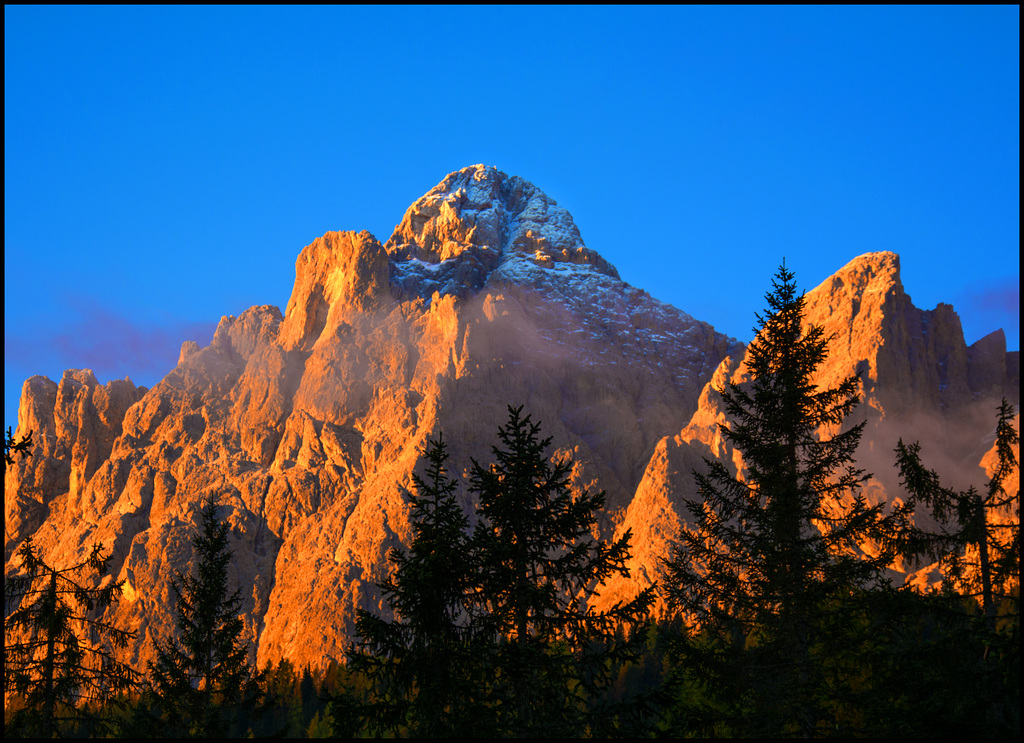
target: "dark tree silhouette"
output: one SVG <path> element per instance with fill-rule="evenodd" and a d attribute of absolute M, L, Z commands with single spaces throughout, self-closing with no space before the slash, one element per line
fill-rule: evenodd
<path fill-rule="evenodd" d="M 157 645 L 157 660 L 149 666 L 153 705 L 162 717 L 160 733 L 192 737 L 221 737 L 246 734 L 249 714 L 255 712 L 263 694 L 266 670 L 257 672 L 248 663 L 249 648 L 240 639 L 243 627 L 239 612 L 242 601 L 240 588 L 229 596 L 227 590 L 227 568 L 232 556 L 228 541 L 229 523 L 217 519 L 215 499 L 211 496 L 204 501 L 200 526 L 193 539 L 195 555 L 191 573 L 178 573 L 172 584 L 176 597 L 176 620 L 179 637 Z"/>
<path fill-rule="evenodd" d="M 972 486 L 965 492 L 943 487 L 937 473 L 924 467 L 921 460 L 919 443 L 905 444 L 901 438 L 896 448 L 897 463 L 905 490 L 909 495 L 911 504 L 921 503 L 929 509 L 940 529 L 937 533 L 915 528 L 912 539 L 917 554 L 940 561 L 951 588 L 980 601 L 989 631 L 996 631 L 996 600 L 1017 602 L 1020 569 L 1019 516 L 1019 491 L 1008 494 L 1003 485 L 1019 464 L 1012 447 L 1019 442 L 1019 436 L 1013 426 L 1015 414 L 1013 406 L 1004 398 L 998 410 L 996 433 L 997 466 L 982 495 Z"/>
<path fill-rule="evenodd" d="M 370 681 L 371 700 L 358 701 L 352 696 L 338 700 L 339 711 L 347 705 L 373 733 L 403 733 L 418 737 L 485 735 L 488 727 L 471 701 L 487 680 L 481 672 L 483 649 L 475 644 L 469 611 L 476 571 L 470 554 L 468 519 L 456 499 L 457 480 L 448 478 L 447 451 L 441 435 L 425 449 L 426 478 L 413 474 L 414 490 L 404 492 L 410 502 L 414 535 L 408 553 L 394 548 L 388 555 L 394 572 L 380 587 L 395 617 L 391 622 L 359 609 L 356 628 L 360 641 L 351 645 L 347 653 L 351 671 L 364 674 Z M 351 727 L 355 721 L 350 720 L 342 726 Z"/>
<path fill-rule="evenodd" d="M 902 630 L 890 649 L 891 687 L 899 690 L 898 703 L 890 731 L 906 725 L 909 717 L 916 724 L 909 731 L 917 734 L 1019 737 L 1020 711 L 1019 583 L 1020 569 L 1019 522 L 1019 489 L 1008 492 L 1005 486 L 1010 475 L 1019 467 L 1013 448 L 1020 438 L 1014 427 L 1014 408 L 1004 399 L 998 410 L 995 446 L 997 455 L 996 468 L 981 494 L 973 486 L 962 492 L 942 485 L 938 474 L 922 465 L 920 445 L 897 443 L 896 457 L 909 507 L 922 506 L 929 510 L 939 530 L 909 528 L 906 551 L 920 560 L 938 561 L 944 572 L 944 590 L 903 602 L 896 625 Z M 956 688 L 941 694 L 933 691 L 946 685 L 950 677 L 958 680 Z"/>
<path fill-rule="evenodd" d="M 479 496 L 479 519 L 472 542 L 479 569 L 480 597 L 493 642 L 491 702 L 499 734 L 511 736 L 567 736 L 610 732 L 616 712 L 596 703 L 611 683 L 613 664 L 634 657 L 644 641 L 647 616 L 654 599 L 653 585 L 630 601 L 599 613 L 586 603 L 613 574 L 628 575 L 629 531 L 610 545 L 598 542 L 590 535 L 605 498 L 604 493 L 584 491 L 575 497 L 569 487 L 570 459 L 551 462 L 545 454 L 552 440 L 539 438 L 540 426 L 510 405 L 508 422 L 497 431 L 500 444 L 492 449 L 496 461 L 487 467 L 473 461 L 469 488 Z"/>
<path fill-rule="evenodd" d="M 18 550 L 22 573 L 5 577 L 4 691 L 16 713 L 5 731 L 17 735 L 39 735 L 47 737 L 75 732 L 111 733 L 107 720 L 94 713 L 99 705 L 124 702 L 123 696 L 139 685 L 135 671 L 115 658 L 115 649 L 125 648 L 136 633 L 120 630 L 102 619 L 102 611 L 120 596 L 124 580 L 96 585 L 107 572 L 109 557 L 98 543 L 84 562 L 62 569 L 51 567 L 37 554 L 30 536 Z"/>
<path fill-rule="evenodd" d="M 681 714 L 701 725 L 701 732 L 740 735 L 822 735 L 844 731 L 843 707 L 872 651 L 870 638 L 858 621 L 866 591 L 884 585 L 883 572 L 895 555 L 894 539 L 906 514 L 885 516 L 881 506 L 869 507 L 859 487 L 870 476 L 855 467 L 853 457 L 865 424 L 839 429 L 859 400 L 857 375 L 829 389 L 819 389 L 812 379 L 826 357 L 828 340 L 821 327 L 804 328 L 804 296 L 797 293 L 793 274 L 782 265 L 767 296 L 768 308 L 747 351 L 750 387 L 733 384 L 722 391 L 730 423 L 720 426 L 723 437 L 742 453 L 745 471 L 733 477 L 722 462 L 705 460 L 709 473 L 695 473 L 700 497 L 686 502 L 693 524 L 680 530 L 678 545 L 666 565 L 669 601 L 696 629 L 675 646 L 677 673 L 702 692 L 683 702 Z M 870 540 L 880 547 L 874 557 L 861 553 L 858 546 Z"/>
<path fill-rule="evenodd" d="M 604 698 L 622 663 L 635 657 L 643 647 L 653 586 L 626 603 L 600 613 L 585 604 L 612 574 L 627 575 L 629 533 L 612 544 L 600 544 L 590 535 L 605 494 L 584 492 L 574 497 L 569 487 L 570 460 L 550 462 L 545 455 L 551 439 L 539 439 L 539 426 L 510 406 L 508 423 L 498 430 L 501 447 L 492 448 L 497 462 L 485 468 L 474 460 L 468 488 L 479 496 L 478 525 L 470 537 L 467 518 L 456 499 L 457 480 L 447 477 L 446 448 L 440 437 L 426 449 L 426 479 L 414 475 L 415 493 L 411 493 L 414 539 L 407 553 L 396 549 L 388 555 L 395 572 L 381 587 L 396 618 L 390 622 L 361 610 L 356 626 L 361 640 L 348 651 L 349 669 L 370 684 L 366 689 L 349 689 L 334 698 L 331 711 L 335 733 L 352 735 L 367 723 L 370 732 L 433 736 L 556 736 L 622 732 L 638 705 L 610 704 Z"/>
<path fill-rule="evenodd" d="M 30 453 L 32 444 L 32 433 L 31 431 L 19 440 L 13 437 L 11 427 L 8 427 L 5 437 L 5 460 L 4 467 L 6 473 L 6 467 L 14 463 L 14 457 L 18 455 L 25 456 Z"/>

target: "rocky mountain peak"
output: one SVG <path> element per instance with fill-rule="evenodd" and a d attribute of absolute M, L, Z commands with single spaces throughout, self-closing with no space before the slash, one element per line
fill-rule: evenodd
<path fill-rule="evenodd" d="M 834 385 L 841 375 L 859 371 L 866 401 L 882 415 L 903 415 L 922 405 L 940 410 L 959 410 L 981 395 L 1000 395 L 1020 384 L 1005 347 L 1005 336 L 996 334 L 967 347 L 959 317 L 951 305 L 940 303 L 933 309 L 917 309 L 901 283 L 899 256 L 888 251 L 858 256 L 807 295 L 807 321 L 822 326 L 832 339 L 829 348 L 831 374 L 819 382 Z M 903 382 L 889 391 L 879 381 L 899 379 Z"/>
<path fill-rule="evenodd" d="M 389 266 L 387 253 L 375 237 L 366 230 L 359 232 L 329 232 L 304 248 L 296 262 L 296 279 L 286 310 L 281 339 L 286 348 L 310 348 L 321 335 L 325 327 L 335 327 L 341 320 L 341 316 L 352 311 L 368 311 L 378 308 L 384 298 L 390 294 L 388 287 Z"/>
<path fill-rule="evenodd" d="M 902 288 L 900 273 L 900 256 L 894 252 L 880 251 L 861 255 L 850 261 L 814 291 L 819 292 L 835 292 L 839 287 L 846 286 L 853 291 L 864 291 L 883 292 L 891 289 Z"/>
<path fill-rule="evenodd" d="M 998 330 L 967 347 L 957 313 L 947 303 L 930 310 L 916 308 L 902 286 L 899 256 L 891 252 L 876 252 L 858 256 L 805 296 L 805 325 L 822 327 L 829 340 L 828 354 L 812 381 L 821 388 L 833 388 L 851 375 L 859 375 L 861 401 L 847 420 L 848 424 L 867 423 L 856 457 L 857 465 L 874 474 L 862 491 L 870 504 L 892 501 L 904 492 L 894 465 L 897 440 L 919 441 L 927 455 L 926 466 L 939 470 L 944 482 L 960 489 L 984 482 L 995 455 L 992 451 L 994 415 L 1001 397 L 1019 405 L 1019 354 L 1006 352 L 1005 335 Z M 693 516 L 685 502 L 699 497 L 693 472 L 707 472 L 706 459 L 718 459 L 734 474 L 745 467 L 743 457 L 721 433 L 730 416 L 720 391 L 730 384 L 749 385 L 748 351 L 740 346 L 723 359 L 701 393 L 696 411 L 682 431 L 659 441 L 616 534 L 632 530 L 635 548 L 629 567 L 633 574 L 658 580 L 664 555 L 669 553 L 681 525 L 689 523 Z M 902 565 L 906 581 L 923 585 L 939 581 L 934 564 L 911 574 L 913 566 Z M 627 597 L 635 584 L 609 585 L 600 598 L 602 608 Z M 926 527 L 929 517 L 922 513 L 917 516 Z M 1020 486 L 1015 480 L 1007 485 L 1009 491 Z"/>
<path fill-rule="evenodd" d="M 727 381 L 744 381 L 743 345 L 619 279 L 615 269 L 585 246 L 568 211 L 524 179 L 479 164 L 451 174 L 411 206 L 385 245 L 368 232 L 328 232 L 302 249 L 286 313 L 265 304 L 222 319 L 210 345 L 183 344 L 178 366 L 149 391 L 124 380 L 101 385 L 88 370 L 70 370 L 58 383 L 38 376 L 25 382 L 17 436 L 34 430 L 35 452 L 5 470 L 5 563 L 28 535 L 53 564 L 75 564 L 97 540 L 111 550 L 111 578 L 125 581 L 125 599 L 109 609 L 107 619 L 140 632 L 124 657 L 142 669 L 153 656 L 154 641 L 174 632 L 169 576 L 188 567 L 187 541 L 205 495 L 216 494 L 231 525 L 236 587 L 244 587 L 245 630 L 261 664 L 285 658 L 319 668 L 342 659 L 359 609 L 387 611 L 378 583 L 388 576 L 388 551 L 411 540 L 408 499 L 404 496 L 427 440 L 444 432 L 454 473 L 489 456 L 497 425 L 510 403 L 524 405 L 552 439 L 558 456 L 573 455 L 573 488 L 596 488 L 608 495 L 598 526 L 602 538 L 633 528 L 634 576 L 601 592 L 604 602 L 635 595 L 637 586 L 654 577 L 686 515 L 682 499 L 694 495 L 692 471 L 711 455 L 742 466 L 716 424 L 726 421 L 717 390 Z M 1000 394 L 1019 400 L 1019 355 L 1007 354 L 1001 332 L 966 347 L 956 315 L 948 305 L 918 311 L 899 283 L 899 258 L 890 252 L 861 255 L 807 296 L 807 317 L 834 338 L 821 383 L 861 372 L 872 470 L 891 473 L 894 436 L 936 430 L 944 440 L 923 443 L 946 458 L 975 450 Z M 872 497 L 895 497 L 899 484 L 885 483 Z"/>
<path fill-rule="evenodd" d="M 384 246 L 369 232 L 328 232 L 304 248 L 296 262 L 296 279 L 280 331 L 284 348 L 309 351 L 322 335 L 344 325 L 349 315 L 379 310 L 390 300 L 422 298 L 429 306 L 433 295 L 463 297 L 477 294 L 489 282 L 494 286 L 523 285 L 572 299 L 577 297 L 580 282 L 617 287 L 622 284 L 614 267 L 585 245 L 569 212 L 528 181 L 480 164 L 453 172 L 411 205 Z"/>
<path fill-rule="evenodd" d="M 619 279 L 616 269 L 595 252 L 586 247 L 569 212 L 531 183 L 517 176 L 509 176 L 491 166 L 474 165 L 449 174 L 436 186 L 410 206 L 385 246 L 395 268 L 399 284 L 408 292 L 410 284 L 437 284 L 441 294 L 462 294 L 481 287 L 491 272 L 503 265 L 528 263 L 547 268 L 566 263 L 588 266 L 600 274 Z M 522 272 L 504 271 L 515 276 Z"/>

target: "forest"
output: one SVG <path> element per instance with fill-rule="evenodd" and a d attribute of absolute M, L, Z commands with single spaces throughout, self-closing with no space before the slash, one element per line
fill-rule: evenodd
<path fill-rule="evenodd" d="M 103 608 L 118 600 L 122 583 L 106 580 L 110 546 L 97 545 L 81 565 L 47 564 L 28 538 L 19 549 L 21 574 L 5 577 L 5 737 L 742 737 L 1019 736 L 1019 492 L 1004 486 L 1018 467 L 1014 406 L 1005 400 L 994 414 L 998 465 L 988 481 L 963 491 L 947 487 L 922 462 L 921 446 L 908 438 L 891 453 L 904 490 L 893 504 L 870 505 L 861 489 L 870 476 L 854 460 L 864 425 L 846 423 L 859 401 L 857 375 L 822 389 L 812 380 L 827 356 L 829 337 L 804 323 L 804 297 L 784 263 L 775 276 L 748 355 L 751 383 L 721 388 L 729 419 L 720 432 L 742 456 L 744 467 L 737 475 L 719 460 L 694 473 L 698 489 L 659 582 L 600 612 L 589 601 L 613 575 L 628 575 L 631 533 L 607 543 L 593 536 L 605 493 L 570 489 L 571 459 L 550 457 L 551 441 L 523 407 L 510 405 L 487 462 L 471 461 L 465 481 L 451 475 L 468 463 L 452 463 L 442 432 L 427 445 L 407 497 L 413 526 L 412 544 L 389 553 L 390 576 L 379 586 L 391 612 L 385 617 L 361 609 L 345 659 L 317 672 L 286 661 L 256 669 L 239 614 L 243 590 L 227 591 L 231 549 L 215 497 L 207 497 L 192 542 L 191 572 L 172 575 L 177 633 L 157 641 L 156 660 L 145 669 L 131 668 L 116 656 L 134 630 L 103 623 Z M 893 583 L 890 570 L 897 561 L 941 565 L 945 582 L 932 592 Z M 7 430 L 4 465 L 31 453 L 31 439 L 16 441 Z M 458 503 L 463 488 L 477 505 L 473 521 Z M 669 608 L 668 616 L 652 615 L 659 596 Z M 920 526 L 921 512 L 938 528 Z"/>

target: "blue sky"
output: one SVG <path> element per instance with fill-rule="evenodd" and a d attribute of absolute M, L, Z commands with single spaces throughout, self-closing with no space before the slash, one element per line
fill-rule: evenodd
<path fill-rule="evenodd" d="M 571 211 L 586 243 L 616 266 L 624 280 L 746 342 L 782 257 L 809 290 L 859 254 L 884 249 L 901 254 L 904 286 L 919 308 L 951 302 L 962 318 L 968 343 L 1003 327 L 1011 349 L 1019 349 L 1019 8 L 854 8 L 473 8 L 237 7 L 106 8 L 5 6 L 5 426 L 14 425 L 21 382 L 36 373 L 58 380 L 65 368 L 92 367 L 101 382 L 126 376 L 150 387 L 174 366 L 182 340 L 209 342 L 218 319 L 256 304 L 287 305 L 299 250 L 327 230 L 369 230 L 384 242 L 410 203 L 452 171 L 480 162 L 528 179 Z"/>

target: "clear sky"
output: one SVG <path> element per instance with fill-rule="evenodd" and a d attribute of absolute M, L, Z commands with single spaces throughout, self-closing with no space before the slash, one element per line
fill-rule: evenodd
<path fill-rule="evenodd" d="M 92 368 L 101 382 L 126 376 L 150 387 L 175 365 L 182 340 L 209 342 L 218 319 L 256 304 L 287 305 L 299 250 L 326 231 L 367 229 L 384 242 L 411 203 L 452 171 L 481 162 L 532 182 L 572 213 L 585 242 L 616 266 L 624 280 L 746 342 L 781 259 L 809 290 L 857 255 L 882 249 L 900 253 L 904 286 L 921 309 L 951 302 L 960 314 L 968 343 L 1003 327 L 1010 349 L 1019 349 L 1019 7 L 852 8 L 263 7 L 65 8 L 5 6 L 5 426 L 14 425 L 21 382 L 36 373 L 58 380 L 66 368 Z"/>

